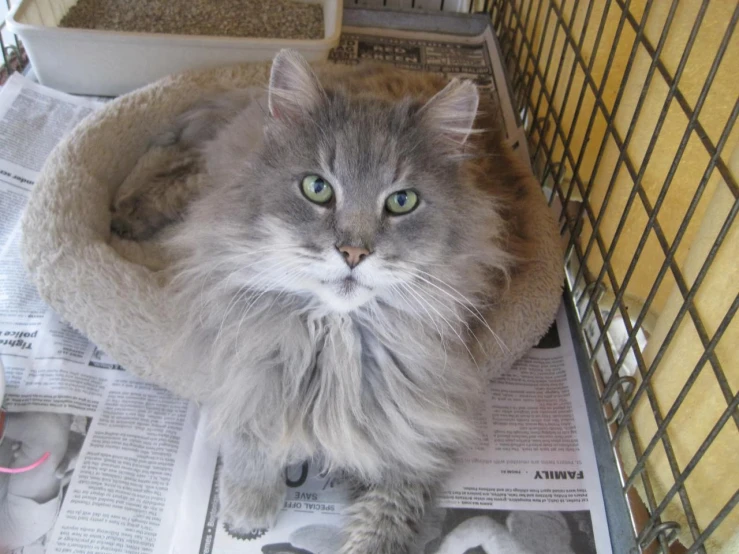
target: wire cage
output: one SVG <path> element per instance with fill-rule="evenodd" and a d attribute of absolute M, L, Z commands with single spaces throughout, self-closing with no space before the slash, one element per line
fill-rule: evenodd
<path fill-rule="evenodd" d="M 348 4 L 489 14 L 498 38 L 518 111 L 527 131 L 532 164 L 550 203 L 559 213 L 567 274 L 567 292 L 591 382 L 585 384 L 599 401 L 594 430 L 602 429 L 608 457 L 617 463 L 616 504 L 606 488 L 607 503 L 622 509 L 629 525 L 617 528 L 609 514 L 612 533 L 623 534 L 613 541 L 618 552 L 739 553 L 739 353 L 739 321 L 735 317 L 739 301 L 739 225 L 734 222 L 739 208 L 739 130 L 734 127 L 739 111 L 739 82 L 737 78 L 739 3 L 730 0 L 346 0 Z M 14 38 L 0 35 L 5 75 L 28 64 L 21 46 Z"/>
<path fill-rule="evenodd" d="M 3 19 L 6 13 L 10 10 L 11 6 L 10 0 L 5 0 L 5 6 L 0 5 L 0 50 L 2 54 L 2 63 L 0 66 L 0 86 L 6 81 L 10 74 L 16 71 L 21 71 L 28 65 L 28 58 L 19 40 L 5 29 L 5 25 Z"/>
<path fill-rule="evenodd" d="M 735 316 L 738 304 L 739 226 L 735 224 L 739 193 L 737 186 L 739 89 L 736 79 L 739 36 L 735 31 L 739 7 L 734 1 L 626 0 L 491 0 L 486 3 L 498 36 L 516 100 L 529 137 L 533 166 L 551 202 L 558 208 L 566 250 L 567 283 L 620 472 L 623 490 L 631 513 L 637 546 L 643 552 L 739 552 L 739 462 L 739 359 L 735 351 L 739 330 Z"/>

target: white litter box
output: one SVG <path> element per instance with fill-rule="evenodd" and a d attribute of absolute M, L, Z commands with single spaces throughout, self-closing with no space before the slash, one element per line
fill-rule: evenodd
<path fill-rule="evenodd" d="M 318 40 L 246 38 L 140 33 L 64 28 L 59 28 L 58 24 L 76 0 L 23 0 L 6 17 L 7 27 L 22 40 L 39 81 L 43 84 L 65 92 L 105 96 L 119 95 L 149 83 L 168 74 L 184 70 L 243 62 L 268 61 L 282 48 L 292 48 L 299 51 L 311 62 L 326 59 L 331 48 L 337 45 L 340 38 L 343 0 L 295 0 L 301 2 L 322 4 L 324 20 L 324 38 Z"/>

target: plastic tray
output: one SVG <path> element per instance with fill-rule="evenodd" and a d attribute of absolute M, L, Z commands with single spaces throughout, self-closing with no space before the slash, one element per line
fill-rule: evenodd
<path fill-rule="evenodd" d="M 300 52 L 310 61 L 326 59 L 331 48 L 337 45 L 340 38 L 343 0 L 295 0 L 310 3 L 318 3 L 323 6 L 325 35 L 323 39 L 313 40 L 262 39 L 123 32 L 64 28 L 59 28 L 58 23 L 76 0 L 22 0 L 6 17 L 7 27 L 22 40 L 39 81 L 43 84 L 65 92 L 104 96 L 114 96 L 130 91 L 171 73 L 192 69 L 243 62 L 268 61 L 282 48 L 292 48 Z"/>

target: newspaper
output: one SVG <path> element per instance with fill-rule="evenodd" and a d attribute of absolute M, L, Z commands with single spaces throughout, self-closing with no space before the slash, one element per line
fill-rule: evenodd
<path fill-rule="evenodd" d="M 0 476 L 0 553 L 26 554 L 37 553 L 274 553 L 329 554 L 336 551 L 348 494 L 339 476 L 323 474 L 308 461 L 285 472 L 289 492 L 275 528 L 241 536 L 229 532 L 218 518 L 218 454 L 194 405 L 133 376 L 44 305 L 24 273 L 19 257 L 19 219 L 42 162 L 62 135 L 99 105 L 98 101 L 61 94 L 15 74 L 0 92 L 0 354 L 7 377 L 5 438 L 0 443 L 0 466 L 26 466 L 48 450 L 52 458 L 30 473 Z M 427 515 L 418 537 L 418 554 L 463 554 L 469 552 L 608 554 L 611 550 L 596 462 L 568 325 L 563 309 L 547 335 L 508 375 L 490 385 L 484 412 L 479 414 L 480 440 L 463 458 Z M 510 141 L 526 158 L 524 134 L 513 112 L 490 32 L 475 39 L 419 35 L 348 29 L 332 58 L 343 63 L 369 56 L 406 67 L 474 77 L 491 94 L 498 94 Z"/>
<path fill-rule="evenodd" d="M 0 554 L 150 552 L 169 552 L 198 422 L 196 409 L 188 402 L 132 376 L 47 308 L 25 274 L 19 256 L 19 219 L 44 160 L 61 137 L 101 104 L 94 100 L 73 97 L 38 85 L 16 74 L 0 90 L 0 354 L 7 379 L 5 430 L 0 446 L 0 467 L 23 467 L 49 452 L 49 459 L 32 472 L 0 476 Z"/>

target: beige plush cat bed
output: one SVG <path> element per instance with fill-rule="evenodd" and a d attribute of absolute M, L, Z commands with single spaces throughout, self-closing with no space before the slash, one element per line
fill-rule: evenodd
<path fill-rule="evenodd" d="M 183 376 L 159 363 L 163 349 L 177 329 L 168 300 L 166 259 L 158 253 L 155 244 L 137 244 L 110 236 L 111 213 L 109 208 L 118 187 L 132 171 L 150 143 L 151 138 L 166 129 L 176 116 L 202 96 L 225 89 L 267 83 L 269 64 L 252 64 L 172 76 L 115 100 L 85 120 L 52 153 L 33 192 L 23 220 L 23 254 L 26 265 L 43 298 L 67 321 L 134 373 L 179 393 Z M 528 232 L 535 242 L 530 260 L 513 275 L 509 289 L 488 319 L 508 349 L 495 348 L 486 365 L 493 376 L 504 370 L 539 340 L 550 326 L 559 303 L 563 274 L 557 229 L 535 179 L 531 178 L 525 207 Z"/>

